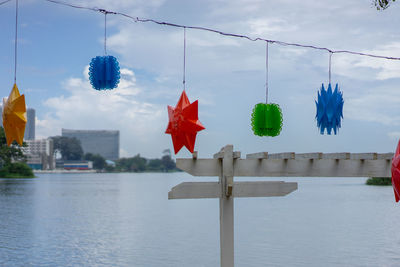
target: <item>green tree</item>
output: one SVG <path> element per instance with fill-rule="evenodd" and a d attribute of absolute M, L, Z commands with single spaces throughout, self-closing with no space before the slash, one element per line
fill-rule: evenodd
<path fill-rule="evenodd" d="M 148 160 L 142 157 L 138 153 L 136 156 L 129 158 L 122 158 L 116 161 L 116 165 L 115 168 L 108 168 L 106 169 L 112 171 L 129 172 L 138 172 L 151 171 L 155 171 L 160 172 L 158 171 L 166 172 L 174 170 L 177 170 L 175 162 L 172 159 L 170 150 L 163 150 L 163 155 L 161 159 L 152 159 Z"/>
<path fill-rule="evenodd" d="M 31 178 L 35 177 L 33 172 L 31 168 L 24 162 L 14 162 L 7 165 L 0 169 L 0 177 L 9 178 Z"/>
<path fill-rule="evenodd" d="M 376 5 L 377 10 L 384 10 L 388 8 L 392 2 L 395 2 L 395 0 L 373 0 L 374 2 L 375 7 Z"/>
<path fill-rule="evenodd" d="M 164 171 L 164 167 L 162 163 L 162 160 L 160 159 L 150 159 L 148 165 L 148 170 L 153 171 Z"/>
<path fill-rule="evenodd" d="M 141 172 L 146 170 L 146 166 L 147 160 L 144 158 L 139 155 L 141 154 L 137 154 L 136 156 L 129 158 L 122 158 L 116 161 L 116 170 L 121 171 L 137 172 Z"/>
<path fill-rule="evenodd" d="M 5 134 L 3 127 L 0 127 L 0 177 L 9 178 L 30 178 L 34 176 L 32 169 L 25 163 L 26 157 L 23 152 L 21 148 L 15 141 L 9 147 L 7 144 Z M 23 143 L 22 147 L 26 147 L 26 143 Z"/>
<path fill-rule="evenodd" d="M 49 137 L 53 140 L 54 148 L 54 153 L 60 153 L 62 157 L 63 160 L 81 160 L 83 156 L 83 150 L 81 146 L 81 142 L 77 138 L 73 137 L 72 138 L 63 136 L 52 136 L 54 137 Z"/>
<path fill-rule="evenodd" d="M 5 133 L 3 127 L 0 127 L 0 167 L 11 164 L 11 162 L 16 161 L 26 161 L 26 157 L 23 152 L 21 148 L 15 141 L 9 147 L 7 144 Z M 24 142 L 22 146 L 22 147 L 26 147 L 27 146 L 25 142 Z"/>
<path fill-rule="evenodd" d="M 146 170 L 147 159 L 144 158 L 139 155 L 141 154 L 137 154 L 135 157 L 131 158 L 130 163 L 129 171 L 140 172 L 142 172 Z"/>
<path fill-rule="evenodd" d="M 93 162 L 93 168 L 99 170 L 104 170 L 107 165 L 106 161 L 102 156 L 98 154 L 87 153 L 84 155 L 84 159 Z"/>
<path fill-rule="evenodd" d="M 170 155 L 164 155 L 161 159 L 162 164 L 165 170 L 166 171 L 170 171 L 176 169 L 176 165 L 174 161 L 172 160 Z"/>
<path fill-rule="evenodd" d="M 169 149 L 164 149 L 162 153 L 163 155 L 167 155 L 171 156 L 171 150 Z"/>

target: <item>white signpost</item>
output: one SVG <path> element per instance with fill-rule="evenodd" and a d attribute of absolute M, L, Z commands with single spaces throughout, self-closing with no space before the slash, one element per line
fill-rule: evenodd
<path fill-rule="evenodd" d="M 214 155 L 214 159 L 198 159 L 196 151 L 191 159 L 177 159 L 177 167 L 194 176 L 219 176 L 219 182 L 184 182 L 172 188 L 168 195 L 168 199 L 216 198 L 220 199 L 220 254 L 222 267 L 234 267 L 234 197 L 267 197 L 284 196 L 298 189 L 297 183 L 280 181 L 234 182 L 233 176 L 267 177 L 390 177 L 390 169 L 393 153 L 380 154 L 376 153 L 309 153 L 297 154 L 292 152 L 272 154 L 265 152 L 249 154 L 242 160 L 240 152 L 233 152 L 233 145 L 227 145 Z"/>

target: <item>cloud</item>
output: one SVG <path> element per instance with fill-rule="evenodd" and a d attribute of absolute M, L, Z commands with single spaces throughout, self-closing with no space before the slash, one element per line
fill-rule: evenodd
<path fill-rule="evenodd" d="M 361 56 L 345 54 L 335 54 L 332 58 L 332 69 L 333 73 L 346 77 L 349 77 L 361 80 L 377 80 L 381 81 L 396 78 L 400 78 L 400 60 L 389 60 L 370 57 Z M 392 57 L 400 57 L 400 42 L 391 42 L 391 43 L 380 45 L 374 49 L 361 51 L 360 52 L 368 54 Z"/>
<path fill-rule="evenodd" d="M 121 80 L 119 86 L 115 90 L 98 91 L 93 89 L 88 80 L 88 65 L 83 74 L 83 78 L 70 78 L 64 82 L 63 86 L 65 90 L 66 94 L 56 97 L 47 98 L 43 103 L 50 111 L 37 120 L 37 128 L 38 136 L 53 135 L 60 135 L 61 128 L 80 129 L 93 129 L 120 130 L 121 139 L 120 144 L 123 149 L 123 156 L 128 156 L 128 151 L 131 153 L 138 153 L 142 151 L 153 152 L 152 149 L 149 150 L 147 146 L 160 150 L 155 145 L 159 139 L 159 135 L 165 130 L 164 111 L 165 108 L 153 103 L 143 101 L 144 90 L 137 85 L 135 75 L 133 71 L 128 69 L 121 69 Z"/>
<path fill-rule="evenodd" d="M 392 34 L 384 34 L 390 31 L 390 27 L 379 27 L 373 20 L 389 21 L 391 16 L 387 15 L 383 18 L 369 5 L 361 1 L 352 2 L 344 1 L 336 1 L 328 4 L 311 1 L 301 1 L 295 4 L 291 0 L 271 3 L 257 0 L 246 1 L 238 0 L 236 1 L 213 1 L 199 7 L 196 14 L 197 26 L 204 26 L 235 34 L 245 34 L 250 36 L 306 44 L 312 44 L 337 50 L 353 50 L 367 53 L 389 55 L 400 55 L 400 44 Z M 119 32 L 109 37 L 109 48 L 124 55 L 124 61 L 130 68 L 144 68 L 161 77 L 176 75 L 181 71 L 182 43 L 182 29 L 160 26 L 152 27 L 151 22 L 146 24 L 119 21 L 118 28 Z M 188 65 L 197 70 L 216 72 L 260 69 L 256 62 L 261 59 L 264 51 L 262 42 L 254 43 L 246 40 L 220 36 L 216 34 L 187 29 L 187 53 Z M 400 77 L 400 66 L 397 62 L 343 54 L 335 54 L 332 63 L 333 76 L 338 75 L 355 79 L 382 80 Z M 287 60 L 305 59 L 314 66 L 327 70 L 328 52 L 286 46 L 270 51 L 281 56 L 292 51 L 291 56 L 283 59 Z M 155 2 L 156 14 L 165 7 L 162 2 Z M 377 46 L 376 41 L 379 36 L 385 36 L 385 44 Z M 212 63 L 205 67 L 205 62 Z M 307 58 L 303 57 L 307 50 Z M 194 14 L 188 13 L 188 17 Z"/>
<path fill-rule="evenodd" d="M 106 9 L 110 11 L 114 11 L 127 13 L 134 12 L 137 16 L 145 14 L 152 11 L 151 10 L 159 8 L 166 0 L 115 0 L 111 1 L 107 0 L 72 0 L 68 3 L 81 6 L 92 7 L 96 7 Z"/>
<path fill-rule="evenodd" d="M 385 60 L 381 59 L 360 57 L 359 61 L 356 65 L 356 67 L 366 67 L 371 68 L 377 70 L 376 79 L 380 80 L 384 80 L 394 78 L 400 78 L 400 62 L 395 60 Z M 366 53 L 395 57 L 400 57 L 400 42 L 394 42 L 380 46 L 376 49 L 368 51 Z"/>
<path fill-rule="evenodd" d="M 399 102 L 400 104 L 400 91 L 393 87 L 380 86 L 375 88 L 367 90 L 359 89 L 357 93 L 353 93 L 349 98 L 345 98 L 345 103 L 344 110 L 345 114 L 348 118 L 356 120 L 374 122 L 386 125 L 400 125 Z"/>
<path fill-rule="evenodd" d="M 288 23 L 287 21 L 281 18 L 259 18 L 255 19 L 251 19 L 247 21 L 248 26 L 249 24 L 250 30 L 250 34 L 260 36 L 270 36 L 273 34 L 285 32 L 292 32 L 297 30 L 298 28 L 296 25 Z"/>

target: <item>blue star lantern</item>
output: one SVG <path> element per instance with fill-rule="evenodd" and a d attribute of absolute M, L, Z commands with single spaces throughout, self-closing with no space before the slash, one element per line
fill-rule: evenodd
<path fill-rule="evenodd" d="M 99 90 L 103 90 L 116 88 L 118 86 L 120 79 L 120 69 L 119 64 L 116 58 L 112 56 L 97 56 L 94 58 L 92 58 L 89 69 L 89 78 L 90 82 L 94 89 Z"/>
<path fill-rule="evenodd" d="M 324 134 L 326 128 L 327 135 L 330 135 L 333 129 L 335 135 L 337 134 L 338 130 L 341 126 L 341 120 L 343 117 L 343 103 L 344 105 L 343 95 L 338 88 L 338 84 L 336 84 L 335 90 L 332 92 L 331 84 L 328 85 L 328 89 L 326 91 L 323 84 L 322 85 L 321 90 L 318 94 L 318 101 L 315 101 L 317 110 L 316 116 L 317 124 L 321 134 Z"/>

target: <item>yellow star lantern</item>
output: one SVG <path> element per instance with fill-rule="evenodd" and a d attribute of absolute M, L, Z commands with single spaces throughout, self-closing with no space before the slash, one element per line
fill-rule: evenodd
<path fill-rule="evenodd" d="M 24 136 L 26 121 L 27 123 L 26 110 L 25 99 L 24 95 L 20 95 L 18 88 L 16 84 L 14 84 L 13 88 L 6 102 L 3 98 L 3 112 L 2 116 L 3 120 L 3 125 L 5 132 L 8 147 L 12 142 L 14 140 L 22 146 Z"/>

